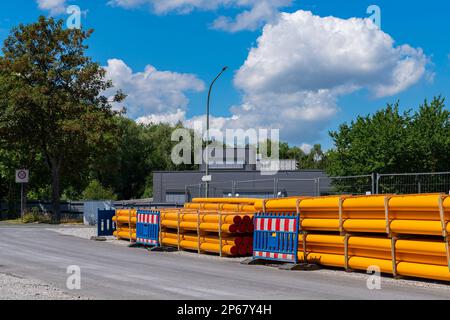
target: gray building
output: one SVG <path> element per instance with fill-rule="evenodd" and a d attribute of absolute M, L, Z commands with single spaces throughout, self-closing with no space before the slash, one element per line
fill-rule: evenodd
<path fill-rule="evenodd" d="M 300 195 L 309 196 L 314 196 L 325 193 L 330 187 L 330 181 L 324 172 L 319 170 L 297 170 L 299 164 L 294 160 L 281 160 L 275 163 L 276 169 L 272 175 L 267 175 L 267 170 L 272 168 L 274 162 L 261 160 L 262 158 L 252 146 L 244 148 L 229 148 L 209 159 L 209 174 L 213 180 L 209 183 L 209 197 L 240 197 L 263 198 L 283 197 Z M 202 164 L 199 171 L 167 171 L 153 172 L 153 190 L 154 201 L 158 203 L 183 203 L 197 197 L 204 197 L 206 193 L 206 185 L 201 181 L 205 175 L 206 165 Z"/>
<path fill-rule="evenodd" d="M 210 197 L 229 197 L 234 196 L 243 197 L 266 198 L 293 196 L 301 195 L 310 196 L 315 196 L 319 194 L 324 194 L 330 187 L 329 179 L 323 171 L 317 170 L 285 171 L 279 171 L 277 174 L 268 176 L 262 175 L 260 171 L 252 170 L 221 169 L 209 171 L 212 178 L 209 188 Z M 183 203 L 197 197 L 205 197 L 205 184 L 201 181 L 205 171 L 162 171 L 160 172 L 154 172 L 153 178 L 154 194 L 154 201 L 161 203 L 167 202 L 174 203 Z"/>

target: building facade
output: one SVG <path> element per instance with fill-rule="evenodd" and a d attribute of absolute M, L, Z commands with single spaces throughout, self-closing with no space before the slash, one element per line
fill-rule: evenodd
<path fill-rule="evenodd" d="M 324 172 L 319 170 L 281 171 L 274 175 L 261 175 L 261 171 L 253 170 L 222 169 L 220 170 L 210 170 L 212 181 L 209 185 L 209 197 L 243 197 L 266 198 L 294 196 L 302 195 L 305 196 L 314 196 L 325 193 L 330 187 L 330 182 L 327 176 Z M 202 181 L 202 177 L 205 175 L 205 171 L 162 171 L 158 172 L 154 172 L 153 181 L 154 201 L 160 203 L 170 202 L 171 203 L 183 203 L 197 197 L 204 197 L 206 189 L 205 185 Z"/>

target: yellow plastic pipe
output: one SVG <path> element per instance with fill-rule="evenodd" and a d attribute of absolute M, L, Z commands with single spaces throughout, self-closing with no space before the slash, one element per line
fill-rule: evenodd
<path fill-rule="evenodd" d="M 298 198 L 290 198 L 274 199 L 266 200 L 265 207 L 267 212 L 274 211 L 291 211 L 295 212 L 298 199 L 303 199 L 302 197 L 298 197 Z M 263 211 L 263 201 L 260 201 L 255 203 L 254 207 L 257 213 Z"/>
<path fill-rule="evenodd" d="M 135 209 L 118 209 L 120 210 L 116 210 L 116 216 L 127 216 L 127 217 L 131 214 L 132 217 L 135 217 L 137 213 L 137 210 Z"/>
<path fill-rule="evenodd" d="M 396 241 L 396 248 L 398 252 L 419 254 L 436 255 L 446 256 L 446 251 L 445 242 L 436 240 L 430 240 L 416 239 L 408 240 L 400 239 Z M 354 248 L 376 250 L 381 250 L 390 252 L 391 248 L 391 240 L 386 238 L 350 236 L 348 242 L 349 247 Z M 306 238 L 307 244 L 329 246 L 334 246 L 342 248 L 344 247 L 344 236 L 336 235 L 323 235 L 309 234 Z M 299 241 L 301 244 L 303 240 L 302 236 L 299 236 Z"/>
<path fill-rule="evenodd" d="M 205 242 L 200 244 L 200 250 L 207 252 L 214 253 L 220 253 L 220 244 L 208 243 Z M 193 250 L 198 250 L 198 241 L 194 241 L 180 240 L 180 247 L 184 249 Z M 234 245 L 222 245 L 222 253 L 226 255 L 235 256 L 239 254 L 237 247 Z M 177 239 L 170 238 L 166 238 L 162 238 L 162 244 L 164 245 L 176 247 L 179 245 Z"/>
<path fill-rule="evenodd" d="M 407 220 L 403 221 L 399 220 L 393 220 L 390 225 L 393 232 L 407 234 L 429 235 L 440 236 L 442 235 L 442 225 L 440 221 L 419 221 Z M 450 232 L 450 224 L 447 224 L 446 229 L 449 234 Z"/>
<path fill-rule="evenodd" d="M 197 222 L 198 218 L 202 222 L 219 223 L 219 214 L 194 214 L 190 213 L 186 214 L 182 213 L 179 215 L 175 212 L 169 212 L 167 213 L 161 213 L 161 218 L 164 220 L 173 220 L 177 221 L 180 216 L 180 221 L 193 222 Z M 234 213 L 235 214 L 224 213 L 222 216 L 222 223 L 226 223 L 231 224 L 236 223 L 240 223 L 245 215 L 241 215 Z"/>
<path fill-rule="evenodd" d="M 136 224 L 137 220 L 136 216 L 133 217 L 132 216 L 130 220 L 129 217 L 123 216 L 116 216 L 112 218 L 113 222 L 117 222 L 123 224 L 128 224 L 130 221 L 131 219 L 131 224 Z"/>
<path fill-rule="evenodd" d="M 397 273 L 402 276 L 416 277 L 437 280 L 450 281 L 450 274 L 448 266 L 442 266 L 404 262 L 399 262 L 397 265 Z M 350 257 L 348 263 L 350 268 L 357 270 L 368 270 L 369 267 L 376 266 L 384 273 L 393 273 L 392 267 L 393 267 L 391 260 L 376 259 L 360 257 Z M 325 266 L 340 267 L 345 267 L 345 257 L 342 255 L 311 253 L 307 255 L 307 261 L 311 263 L 317 263 Z M 299 252 L 298 257 L 300 261 L 304 261 L 304 256 L 303 252 Z"/>
<path fill-rule="evenodd" d="M 396 240 L 396 252 L 398 261 L 403 261 L 419 263 L 443 265 L 444 266 L 448 264 L 446 253 L 446 247 L 444 241 L 416 239 L 418 240 Z M 374 237 L 357 237 L 351 236 L 348 241 L 348 250 L 350 256 L 358 256 L 382 259 L 391 259 L 391 245 L 392 243 L 390 239 Z M 344 237 L 336 235 L 319 235 L 311 234 L 306 237 L 307 252 L 311 252 L 335 254 L 344 254 Z M 299 236 L 299 248 L 303 249 L 303 237 Z"/>
<path fill-rule="evenodd" d="M 248 204 L 252 205 L 260 199 L 250 198 L 196 198 L 191 201 L 194 203 L 208 203 L 233 204 Z"/>
<path fill-rule="evenodd" d="M 205 231 L 214 232 L 218 232 L 219 230 L 219 224 L 217 223 L 200 223 L 200 230 Z M 181 229 L 191 230 L 193 231 L 197 230 L 198 226 L 197 222 L 180 222 L 180 225 L 179 225 Z M 177 229 L 178 227 L 178 222 L 174 220 L 161 220 L 161 226 L 173 229 Z M 233 233 L 232 224 L 223 224 L 221 230 L 222 228 L 222 232 L 231 233 Z"/>
<path fill-rule="evenodd" d="M 306 197 L 288 198 L 284 198 L 267 200 L 265 206 L 267 212 L 288 211 L 292 212 L 296 212 L 297 203 L 300 199 L 300 210 L 303 210 L 307 211 L 312 209 L 316 211 L 338 211 L 339 205 L 339 199 L 344 197 L 331 196 L 329 197 L 322 197 L 310 198 Z M 263 210 L 263 202 L 258 202 L 260 203 L 255 203 L 255 208 L 258 212 Z"/>
<path fill-rule="evenodd" d="M 201 235 L 199 238 L 196 234 L 180 234 L 180 240 L 184 240 L 194 242 L 200 240 L 201 243 L 205 242 L 215 244 L 220 244 L 220 240 L 218 236 L 209 235 L 205 236 Z M 234 245 L 238 246 L 239 245 L 243 242 L 243 238 L 241 237 L 222 237 L 222 244 L 225 245 Z M 169 238 L 173 239 L 178 240 L 178 236 L 177 233 L 165 232 L 161 232 L 161 237 L 164 238 Z"/>
<path fill-rule="evenodd" d="M 114 234 L 115 237 L 121 239 L 130 239 L 130 233 L 126 231 L 115 231 Z M 134 231 L 132 234 L 132 240 L 136 240 L 136 234 Z"/>
<path fill-rule="evenodd" d="M 422 212 L 427 211 L 433 211 L 438 212 L 439 208 L 439 198 L 442 196 L 438 194 L 427 194 L 423 195 L 416 195 L 394 196 L 390 199 L 389 204 L 390 210 L 395 211 L 418 211 Z"/>
<path fill-rule="evenodd" d="M 439 198 L 443 195 L 433 194 L 425 195 L 410 195 L 406 196 L 390 195 L 355 196 L 304 198 L 299 197 L 295 198 L 272 199 L 266 201 L 266 212 L 275 212 L 279 211 L 284 212 L 296 212 L 297 206 L 297 200 L 301 199 L 299 207 L 301 217 L 309 219 L 337 219 L 339 216 L 339 199 L 342 198 L 342 213 L 344 218 L 357 219 L 371 219 L 373 220 L 385 218 L 385 199 L 388 198 L 389 217 L 393 220 L 397 219 L 402 220 L 421 220 L 440 221 L 439 202 Z M 450 220 L 450 198 L 446 197 L 443 202 L 447 220 Z M 256 203 L 255 206 L 256 211 L 263 211 L 262 203 Z"/>
<path fill-rule="evenodd" d="M 399 220 L 395 220 L 390 223 L 390 228 L 392 232 L 400 234 L 425 235 L 442 236 L 442 226 L 440 221 Z M 387 232 L 385 220 L 353 219 L 350 219 L 343 221 L 343 225 L 344 231 L 351 232 L 384 233 Z M 339 220 L 335 219 L 305 219 L 301 221 L 302 230 L 311 231 L 339 231 Z M 446 229 L 449 234 L 450 232 L 450 224 L 448 224 Z"/>
<path fill-rule="evenodd" d="M 443 256 L 425 255 L 396 252 L 396 258 L 397 262 L 406 262 L 426 264 L 446 266 L 448 265 L 447 259 L 445 255 Z M 392 256 L 390 251 L 374 250 L 365 249 L 361 249 L 350 247 L 348 250 L 348 254 L 350 257 L 355 256 L 378 259 L 391 260 Z M 331 254 L 344 255 L 344 248 L 328 246 L 323 246 L 307 245 L 307 252 L 313 252 L 318 253 Z"/>
<path fill-rule="evenodd" d="M 253 205 L 233 204 L 220 204 L 212 203 L 214 204 L 205 203 L 207 204 L 197 203 L 188 203 L 183 206 L 187 209 L 204 210 L 213 210 L 218 211 L 218 210 L 234 212 L 249 212 L 254 213 L 255 209 Z"/>
<path fill-rule="evenodd" d="M 339 220 L 333 219 L 305 219 L 301 221 L 301 225 L 303 230 L 312 231 L 339 231 Z"/>

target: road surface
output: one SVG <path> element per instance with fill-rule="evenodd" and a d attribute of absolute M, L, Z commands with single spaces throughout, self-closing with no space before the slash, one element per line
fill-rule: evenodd
<path fill-rule="evenodd" d="M 142 249 L 135 249 L 111 243 L 97 242 L 62 234 L 49 230 L 50 226 L 0 226 L 0 274 L 8 275 L 43 282 L 69 295 L 91 299 L 221 299 L 225 300 L 246 299 L 381 299 L 450 299 L 450 285 L 382 278 L 381 290 L 368 290 L 367 285 L 368 275 L 357 273 L 348 274 L 342 271 L 323 270 L 317 271 L 286 271 L 264 266 L 251 266 L 241 265 L 238 259 L 222 259 L 210 256 L 199 256 L 188 253 L 150 253 Z M 81 267 L 81 290 L 70 291 L 66 286 L 67 276 L 67 266 L 75 265 Z M 0 299 L 9 298 L 0 296 Z"/>

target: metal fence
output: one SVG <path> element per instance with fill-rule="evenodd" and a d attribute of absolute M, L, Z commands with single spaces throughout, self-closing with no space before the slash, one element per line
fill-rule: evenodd
<path fill-rule="evenodd" d="M 450 194 L 450 172 L 441 172 L 439 173 L 414 173 L 392 174 L 377 174 L 353 176 L 331 177 L 320 177 L 309 179 L 289 179 L 285 178 L 259 179 L 243 181 L 229 181 L 209 183 L 209 197 L 234 197 L 271 198 L 294 196 L 301 194 L 308 196 L 349 194 L 358 195 L 369 194 L 410 194 L 433 193 L 443 193 Z M 61 209 L 63 216 L 78 219 L 82 218 L 84 201 L 61 202 Z M 140 200 L 120 201 L 113 202 L 116 208 L 128 207 L 171 206 L 179 205 L 175 200 L 170 204 L 154 204 L 152 199 L 144 199 Z M 185 201 L 189 203 L 193 198 L 206 197 L 206 184 L 185 185 Z M 48 201 L 29 201 L 26 209 L 38 208 L 40 212 L 50 212 L 52 204 Z M 14 208 L 8 208 L 6 201 L 0 201 L 0 219 L 6 218 L 8 211 L 14 211 L 17 216 L 20 206 L 14 204 Z"/>
<path fill-rule="evenodd" d="M 214 183 L 210 184 L 209 191 L 211 197 L 226 197 L 233 196 L 259 198 L 272 198 L 294 196 L 299 194 L 309 196 L 339 195 L 394 194 L 450 193 L 450 172 L 442 172 L 440 173 L 417 173 L 395 174 L 378 174 L 336 177 L 321 177 L 310 179 L 281 179 L 281 178 L 238 181 L 220 182 L 215 187 Z M 186 200 L 189 201 L 196 197 L 204 197 L 206 193 L 206 188 L 205 184 L 200 184 L 193 187 L 186 186 Z"/>
<path fill-rule="evenodd" d="M 205 196 L 205 188 L 203 184 L 195 184 L 191 185 L 186 185 L 185 188 L 185 202 L 189 202 L 194 198 L 200 198 Z"/>
<path fill-rule="evenodd" d="M 296 179 L 280 178 L 282 179 L 277 179 L 276 183 L 277 197 L 286 197 L 298 195 L 298 193 L 307 196 L 316 196 L 320 195 L 319 182 L 320 178 L 308 179 Z"/>
<path fill-rule="evenodd" d="M 237 181 L 232 182 L 234 186 L 233 190 L 235 196 L 243 197 L 248 198 L 246 197 L 253 198 L 275 198 L 278 192 L 277 187 L 277 179 L 253 179 L 255 180 Z"/>
<path fill-rule="evenodd" d="M 225 182 L 211 182 L 207 185 L 209 185 L 209 191 L 210 197 L 212 197 L 219 198 L 228 196 L 230 194 L 234 194 L 234 189 L 233 182 L 227 181 Z M 204 189 L 206 193 L 206 185 Z"/>
<path fill-rule="evenodd" d="M 355 195 L 376 194 L 376 184 L 375 186 L 376 179 L 374 174 L 371 175 L 345 176 L 340 177 L 336 177 L 318 178 L 319 182 L 318 189 L 320 195 L 339 195 L 348 194 Z"/>
<path fill-rule="evenodd" d="M 233 181 L 227 181 L 225 182 L 210 182 L 208 189 L 209 193 L 209 197 L 220 198 L 228 196 L 229 194 L 233 195 L 235 194 Z M 185 201 L 190 202 L 194 198 L 200 198 L 206 196 L 206 186 L 205 182 L 200 184 L 186 185 L 185 188 Z"/>
<path fill-rule="evenodd" d="M 442 172 L 440 173 L 419 173 L 397 174 L 378 174 L 376 180 L 376 193 L 381 194 L 411 194 L 434 193 L 450 193 L 450 172 Z"/>

